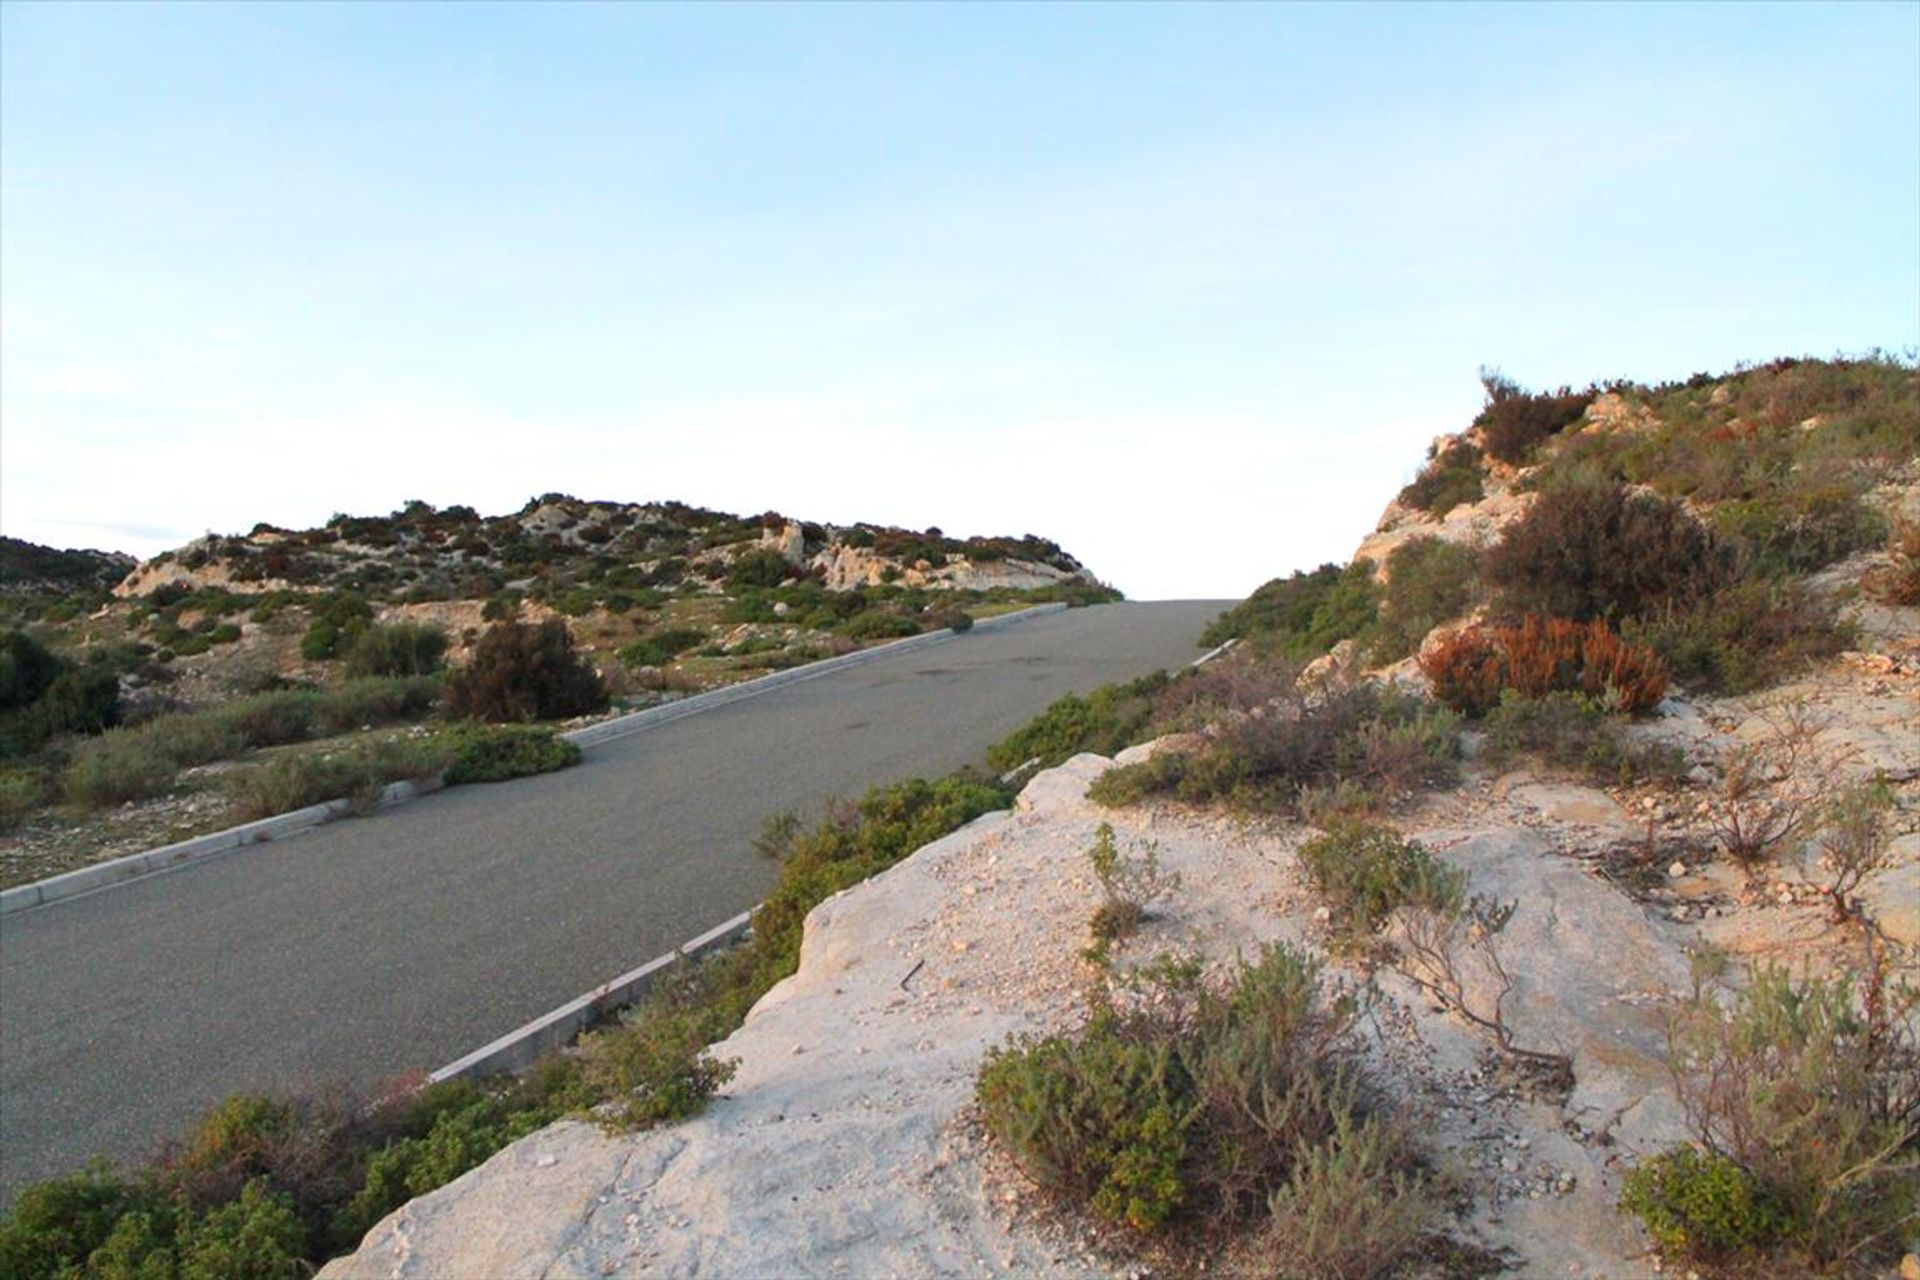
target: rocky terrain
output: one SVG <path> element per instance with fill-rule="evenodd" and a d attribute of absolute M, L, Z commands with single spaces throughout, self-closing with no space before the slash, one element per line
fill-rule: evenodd
<path fill-rule="evenodd" d="M 981 1056 L 1012 1033 L 1071 1027 L 1085 1016 L 1087 985 L 1103 979 L 1083 955 L 1098 891 L 1085 856 L 1103 820 L 1134 846 L 1150 842 L 1182 883 L 1126 949 L 1133 964 L 1162 952 L 1199 953 L 1216 967 L 1266 940 L 1323 943 L 1321 915 L 1294 857 L 1306 828 L 1243 821 L 1178 807 L 1109 811 L 1085 800 L 1086 786 L 1111 762 L 1085 755 L 1033 779 L 1014 812 L 983 818 L 812 913 L 798 974 L 767 996 L 717 1054 L 741 1061 L 739 1076 L 704 1116 L 638 1137 L 612 1137 L 581 1121 L 548 1128 L 378 1225 L 357 1254 L 329 1265 L 325 1277 L 421 1276 L 1126 1274 L 1140 1264 L 1050 1214 L 984 1139 L 970 1101 Z M 1659 1273 L 1643 1238 L 1615 1209 L 1622 1168 L 1687 1136 L 1666 1063 L 1665 1014 L 1689 989 L 1689 952 L 1707 943 L 1739 956 L 1828 965 L 1858 963 L 1858 931 L 1831 923 L 1808 868 L 1788 867 L 1758 889 L 1721 864 L 1668 863 L 1631 893 L 1615 879 L 1644 836 L 1647 812 L 1685 804 L 1681 794 L 1658 789 L 1611 792 L 1524 769 L 1483 773 L 1401 815 L 1405 830 L 1470 873 L 1473 890 L 1520 903 L 1505 940 L 1517 981 L 1509 1010 L 1519 1041 L 1572 1057 L 1575 1085 L 1565 1097 L 1543 1096 L 1505 1072 L 1483 1038 L 1386 969 L 1368 1035 L 1420 1126 L 1450 1152 L 1473 1197 L 1461 1231 L 1509 1260 L 1514 1275 L 1626 1278 Z M 1836 715 L 1836 730 L 1862 747 L 1859 767 L 1920 777 L 1920 681 L 1837 667 L 1801 690 Z M 1865 891 L 1910 976 L 1918 977 L 1920 838 L 1910 833 Z M 1691 756 L 1710 761 L 1731 739 L 1715 726 L 1746 708 L 1678 702 L 1645 732 L 1684 742 Z"/>
<path fill-rule="evenodd" d="M 1010 1035 L 1080 1027 L 1109 972 L 1088 959 L 1088 923 L 1102 899 L 1087 856 L 1104 821 L 1125 849 L 1151 849 L 1180 882 L 1112 959 L 1120 974 L 1166 956 L 1197 955 L 1215 975 L 1266 941 L 1329 948 L 1329 918 L 1297 856 L 1314 826 L 1161 800 L 1114 810 L 1090 802 L 1086 789 L 1116 762 L 1088 753 L 1032 778 L 1013 812 L 986 816 L 809 915 L 800 965 L 715 1052 L 741 1065 L 707 1113 L 663 1130 L 618 1137 L 576 1120 L 546 1128 L 380 1223 L 327 1277 L 471 1275 L 1152 1275 L 1172 1265 L 1126 1230 L 1096 1230 L 1039 1194 L 984 1132 L 973 1089 L 984 1056 Z M 1668 1022 L 1692 990 L 1695 957 L 1723 955 L 1736 975 L 1773 962 L 1813 976 L 1884 965 L 1896 980 L 1920 981 L 1920 610 L 1881 586 L 1903 554 L 1876 535 L 1822 550 L 1805 582 L 1837 607 L 1852 648 L 1791 664 L 1756 688 L 1708 693 L 1680 685 L 1626 733 L 1638 750 L 1666 749 L 1671 768 L 1610 781 L 1526 758 L 1482 756 L 1486 734 L 1470 728 L 1459 785 L 1395 800 L 1394 826 L 1468 875 L 1470 891 L 1517 906 L 1499 941 L 1513 984 L 1504 1012 L 1515 1042 L 1571 1060 L 1570 1088 L 1542 1087 L 1392 964 L 1338 950 L 1334 971 L 1377 992 L 1364 1026 L 1368 1054 L 1463 1190 L 1454 1232 L 1487 1274 L 1627 1278 L 1672 1271 L 1618 1204 L 1625 1172 L 1693 1136 L 1668 1063 Z M 1826 793 L 1875 777 L 1888 789 L 1894 822 L 1881 859 L 1835 911 L 1833 866 L 1805 835 L 1760 867 L 1737 866 L 1725 842 L 1736 761 L 1788 742 L 1805 774 L 1776 776 L 1775 801 L 1813 777 Z M 1486 550 L 1538 499 L 1541 467 L 1491 459 L 1480 428 L 1436 442 L 1425 480 L 1442 471 L 1441 497 L 1412 484 L 1355 555 L 1379 585 L 1399 548 L 1426 537 Z M 1647 394 L 1580 397 L 1554 457 L 1666 431 Z M 1427 685 L 1416 655 L 1351 630 L 1307 678 Z M 1889 525 L 1920 519 L 1920 480 L 1911 462 L 1881 474 L 1859 499 Z M 1787 499 L 1713 496 L 1710 486 L 1694 501 L 1697 516 L 1749 537 L 1750 503 Z M 1410 639 L 1416 654 L 1489 613 L 1487 597 L 1472 594 Z M 1746 385 L 1698 387 L 1702 404 L 1738 437 Z M 1193 747 L 1190 734 L 1122 751 L 1119 764 Z M 1466 979 L 1469 999 L 1495 999 L 1494 974 L 1481 968 Z M 1801 413 L 1787 423 L 1810 438 L 1828 418 Z"/>

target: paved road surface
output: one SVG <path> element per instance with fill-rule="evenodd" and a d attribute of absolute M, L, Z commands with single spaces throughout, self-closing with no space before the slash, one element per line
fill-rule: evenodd
<path fill-rule="evenodd" d="M 592 749 L 579 767 L 536 779 L 451 790 L 362 821 L 347 821 L 0 920 L 0 1201 L 28 1182 L 73 1168 L 92 1153 L 138 1158 L 232 1090 L 371 1082 L 448 1062 L 755 903 L 775 878 L 749 844 L 768 816 L 909 775 L 936 775 L 980 760 L 984 749 L 1060 695 L 1197 657 L 1197 636 L 1222 602 L 1164 602 L 1070 610 L 808 680 Z"/>

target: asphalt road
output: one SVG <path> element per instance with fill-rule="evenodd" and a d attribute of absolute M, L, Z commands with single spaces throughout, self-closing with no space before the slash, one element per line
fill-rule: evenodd
<path fill-rule="evenodd" d="M 138 1159 L 232 1091 L 370 1084 L 446 1063 L 754 904 L 773 883 L 774 869 L 749 846 L 767 818 L 788 808 L 815 813 L 827 798 L 916 774 L 933 776 L 980 760 L 985 749 L 1059 696 L 1195 658 L 1199 633 L 1225 602 L 1157 602 L 1070 610 L 804 681 L 591 749 L 580 766 L 540 778 L 450 790 L 364 820 L 348 821 L 10 916 L 0 922 L 0 1202 L 29 1182 L 76 1168 L 92 1154 Z"/>

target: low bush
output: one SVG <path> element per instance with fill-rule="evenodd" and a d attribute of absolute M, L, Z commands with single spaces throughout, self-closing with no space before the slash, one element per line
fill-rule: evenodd
<path fill-rule="evenodd" d="M 439 740 L 450 754 L 444 777 L 448 786 L 501 781 L 558 770 L 576 764 L 582 756 L 579 747 L 556 736 L 550 729 L 527 725 L 495 725 L 461 725 L 441 735 Z"/>
<path fill-rule="evenodd" d="M 335 754 L 288 753 L 260 764 L 237 769 L 221 780 L 232 803 L 234 816 L 242 821 L 265 818 L 334 799 L 350 799 L 358 813 L 370 811 L 386 785 L 396 781 L 419 779 L 438 772 L 447 762 L 447 750 L 434 741 L 399 740 L 361 744 Z"/>
<path fill-rule="evenodd" d="M 1649 646 L 1662 657 L 1674 679 L 1697 692 L 1736 694 L 1752 692 L 1788 679 L 1806 666 L 1853 647 L 1853 626 L 1840 620 L 1836 604 L 1799 583 L 1750 581 L 1738 583 L 1696 600 L 1675 600 L 1645 617 L 1627 623 L 1622 632 L 1631 641 Z"/>
<path fill-rule="evenodd" d="M 1638 1215 L 1663 1248 L 1706 1262 L 1748 1257 L 1791 1259 L 1803 1270 L 1827 1271 L 1844 1264 L 1863 1271 L 1896 1260 L 1920 1208 L 1920 1056 L 1910 1018 L 1917 994 L 1892 984 L 1878 962 L 1863 973 L 1794 979 L 1783 966 L 1761 966 L 1745 990 L 1730 998 L 1717 977 L 1708 976 L 1672 1026 L 1670 1061 L 1699 1152 L 1676 1148 L 1643 1168 L 1627 1184 L 1621 1207 Z"/>
<path fill-rule="evenodd" d="M 1741 1165 L 1724 1157 L 1679 1146 L 1630 1171 L 1623 1182 L 1620 1208 L 1639 1217 L 1657 1246 L 1670 1255 L 1708 1261 L 1770 1248 L 1790 1230 L 1789 1215 Z"/>
<path fill-rule="evenodd" d="M 1303 1225 L 1286 1217 L 1303 1199 L 1323 1204 L 1319 1186 L 1336 1167 L 1348 1193 L 1396 1210 L 1394 1221 L 1411 1229 L 1381 1232 L 1356 1219 L 1350 1226 L 1317 1241 L 1334 1256 L 1352 1257 L 1352 1275 L 1378 1275 L 1405 1259 L 1432 1229 L 1437 1199 L 1406 1131 L 1381 1109 L 1353 1051 L 1352 1026 L 1358 1010 L 1351 997 L 1322 991 L 1319 965 L 1300 951 L 1280 945 L 1240 964 L 1222 987 L 1179 991 L 1150 1005 L 1156 1011 L 1124 1015 L 1105 1006 L 1079 1034 L 1016 1038 L 987 1056 L 975 1089 L 987 1129 L 1033 1182 L 1108 1219 L 1148 1232 L 1178 1224 L 1203 1234 L 1259 1222 L 1276 1232 L 1297 1232 Z M 1361 1133 L 1368 1149 L 1363 1155 L 1354 1144 Z"/>
<path fill-rule="evenodd" d="M 39 773 L 22 769 L 0 769 L 0 834 L 9 834 L 18 829 L 43 802 L 45 786 Z"/>
<path fill-rule="evenodd" d="M 172 787 L 180 769 L 173 759 L 156 745 L 152 735 L 141 729 L 114 729 L 88 741 L 73 755 L 61 776 L 61 791 L 67 801 L 84 808 L 103 809 L 161 794 Z"/>
<path fill-rule="evenodd" d="M 1478 590 L 1480 554 L 1472 548 L 1434 538 L 1414 538 L 1394 549 L 1387 561 L 1388 576 L 1382 596 L 1379 631 L 1369 655 L 1374 662 L 1389 662 L 1414 653 L 1432 628 L 1468 612 Z"/>
<path fill-rule="evenodd" d="M 1478 502 L 1485 496 L 1480 448 L 1462 439 L 1452 443 L 1443 451 L 1430 451 L 1427 462 L 1417 477 L 1400 491 L 1397 499 L 1402 505 L 1443 517 L 1456 506 Z"/>
<path fill-rule="evenodd" d="M 1481 757 L 1491 765 L 1504 765 L 1523 755 L 1559 768 L 1583 773 L 1596 782 L 1623 784 L 1639 779 L 1677 781 L 1687 776 L 1688 764 L 1683 751 L 1666 744 L 1637 744 L 1629 741 L 1622 722 L 1603 702 L 1579 693 L 1559 692 L 1532 699 L 1507 689 L 1485 719 L 1486 740 Z"/>
<path fill-rule="evenodd" d="M 413 677 L 430 675 L 440 669 L 447 646 L 447 635 L 441 628 L 428 624 L 399 622 L 366 626 L 345 648 L 345 668 L 350 677 Z"/>
<path fill-rule="evenodd" d="M 840 634 L 855 640 L 902 638 L 920 633 L 921 625 L 912 618 L 878 609 L 870 609 L 847 620 L 840 628 Z"/>
<path fill-rule="evenodd" d="M 1170 684 L 1165 672 L 1159 672 L 1131 681 L 1102 685 L 1084 696 L 1069 694 L 1053 702 L 1042 714 L 988 749 L 985 759 L 992 768 L 1005 772 L 1036 760 L 1040 768 L 1052 767 L 1079 753 L 1092 752 L 1110 756 L 1142 739 L 1155 712 L 1155 697 Z"/>
<path fill-rule="evenodd" d="M 1711 532 L 1674 500 L 1628 490 L 1624 485 L 1576 480 L 1544 490 L 1486 556 L 1486 574 L 1504 610 L 1578 620 L 1637 618 L 1674 602 L 1688 602 L 1727 583 L 1732 559 Z"/>
<path fill-rule="evenodd" d="M 300 649 L 302 657 L 310 661 L 332 660 L 372 621 L 373 611 L 365 598 L 356 592 L 339 591 L 320 598 L 312 607 L 312 620 L 302 639 Z"/>
<path fill-rule="evenodd" d="M 704 630 L 690 627 L 667 627 L 640 637 L 619 650 L 618 657 L 627 667 L 666 666 L 681 654 L 705 642 L 708 637 Z"/>
<path fill-rule="evenodd" d="M 1383 927 L 1388 918 L 1401 907 L 1420 906 L 1454 913 L 1464 901 L 1465 874 L 1430 854 L 1419 842 L 1406 840 L 1391 828 L 1362 822 L 1345 823 L 1301 846 L 1299 860 L 1333 914 L 1334 933 L 1351 944 L 1362 945 Z"/>
<path fill-rule="evenodd" d="M 455 717 L 499 721 L 523 721 L 564 718 L 601 711 L 609 704 L 608 694 L 595 669 L 575 651 L 572 638 L 565 624 L 556 619 L 534 626 L 513 622 L 496 623 L 481 637 L 467 666 L 454 674 L 448 685 L 448 711 Z"/>
<path fill-rule="evenodd" d="M 0 710 L 22 709 L 34 703 L 61 674 L 64 664 L 34 636 L 20 629 L 9 627 L 0 630 Z"/>
<path fill-rule="evenodd" d="M 1783 487 L 1763 497 L 1726 502 L 1713 510 L 1713 520 L 1720 535 L 1734 550 L 1746 575 L 1775 578 L 1813 572 L 1849 555 L 1879 543 L 1887 534 L 1886 523 L 1847 486 L 1829 486 L 1810 489 Z"/>
<path fill-rule="evenodd" d="M 1576 391 L 1563 386 L 1557 392 L 1531 393 L 1496 370 L 1483 370 L 1480 376 L 1487 400 L 1472 424 L 1479 431 L 1488 455 L 1511 464 L 1525 463 L 1538 445 L 1580 419 L 1598 393 L 1594 390 Z"/>
<path fill-rule="evenodd" d="M 1150 843 L 1137 852 L 1121 853 L 1111 824 L 1102 822 L 1097 828 L 1095 842 L 1086 855 L 1101 889 L 1101 903 L 1089 925 L 1098 955 L 1104 958 L 1108 944 L 1129 937 L 1139 929 L 1153 901 L 1179 888 L 1180 876 L 1161 872 L 1156 846 Z"/>
<path fill-rule="evenodd" d="M 1533 700 L 1562 692 L 1576 692 L 1632 715 L 1649 711 L 1664 697 L 1669 682 L 1664 665 L 1651 648 L 1626 642 L 1601 620 L 1582 623 L 1530 615 L 1514 626 L 1476 626 L 1445 637 L 1422 654 L 1418 663 L 1440 701 L 1465 715 L 1486 715 L 1508 691 Z"/>
<path fill-rule="evenodd" d="M 1222 725 L 1208 744 L 1194 752 L 1162 751 L 1143 763 L 1108 770 L 1090 788 L 1088 796 L 1107 806 L 1128 805 L 1151 795 L 1171 795 L 1189 802 L 1223 800 L 1243 808 L 1294 812 L 1303 797 L 1342 781 L 1364 788 L 1377 806 L 1412 788 L 1446 782 L 1454 776 L 1458 754 L 1457 717 L 1423 700 L 1368 684 L 1348 689 L 1307 692 L 1292 686 L 1280 702 Z"/>
<path fill-rule="evenodd" d="M 1378 594 L 1371 561 L 1361 558 L 1344 567 L 1331 564 L 1270 581 L 1209 626 L 1201 643 L 1215 646 L 1235 638 L 1252 641 L 1289 659 L 1313 659 L 1325 653 L 1342 640 L 1367 641 L 1379 617 Z"/>

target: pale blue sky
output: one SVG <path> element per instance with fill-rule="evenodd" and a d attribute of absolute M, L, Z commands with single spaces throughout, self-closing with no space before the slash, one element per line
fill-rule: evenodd
<path fill-rule="evenodd" d="M 699 6 L 46 5 L 0 4 L 0 530 L 37 541 L 154 551 L 200 533 L 390 510 L 412 497 L 504 511 L 543 491 L 1054 537 L 1135 597 L 1244 593 L 1272 574 L 1348 555 L 1438 431 L 1462 428 L 1478 404 L 1477 366 L 1493 363 L 1529 385 L 1675 376 L 1778 355 L 1920 347 L 1920 6 Z"/>

